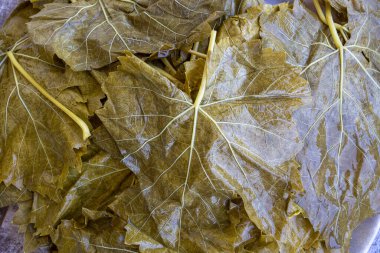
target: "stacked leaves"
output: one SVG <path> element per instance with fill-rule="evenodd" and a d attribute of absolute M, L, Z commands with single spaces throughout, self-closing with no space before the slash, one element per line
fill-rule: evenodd
<path fill-rule="evenodd" d="M 34 1 L 19 6 L 2 28 L 1 39 L 0 118 L 0 206 L 19 205 L 14 221 L 25 235 L 25 252 L 100 252 L 328 252 L 332 247 L 347 251 L 353 229 L 363 220 L 380 211 L 380 150 L 379 7 L 378 1 L 360 1 L 353 3 L 332 2 L 338 21 L 346 22 L 342 50 L 337 49 L 328 26 L 298 1 L 291 5 L 268 6 L 255 1 L 185 1 L 171 0 L 137 1 L 122 0 Z M 90 129 L 92 137 L 83 139 L 83 124 Z M 71 115 L 76 115 L 82 123 L 81 128 Z M 49 99 L 41 88 L 54 98 Z M 63 110 L 56 101 L 73 114 Z"/>

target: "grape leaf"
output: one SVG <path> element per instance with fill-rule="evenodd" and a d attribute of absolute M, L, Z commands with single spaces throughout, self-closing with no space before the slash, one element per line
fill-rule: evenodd
<path fill-rule="evenodd" d="M 105 127 L 101 125 L 93 131 L 93 142 L 102 150 L 106 152 L 112 156 L 114 158 L 121 159 L 122 157 L 116 143 Z"/>
<path fill-rule="evenodd" d="M 65 180 L 70 166 L 80 170 L 81 162 L 80 156 L 86 145 L 82 138 L 80 128 L 65 114 L 42 95 L 16 68 L 7 55 L 3 54 L 1 64 L 0 93 L 3 98 L 0 102 L 0 178 L 7 186 L 12 184 L 21 189 L 25 186 L 29 190 L 37 192 L 54 200 L 59 200 L 59 190 Z M 84 120 L 99 107 L 100 103 L 96 104 L 95 100 L 103 96 L 97 83 L 88 73 L 76 73 L 41 53 L 40 48 L 33 45 L 27 37 L 23 37 L 21 32 L 26 33 L 26 26 L 19 26 L 26 23 L 31 12 L 30 5 L 22 5 L 5 25 L 1 39 L 1 48 L 3 52 L 11 51 L 17 62 L 54 97 L 72 111 L 81 116 Z M 91 107 L 87 107 L 87 103 L 91 100 Z"/>
<path fill-rule="evenodd" d="M 17 204 L 18 209 L 17 210 L 13 217 L 12 224 L 17 225 L 19 233 L 26 233 L 27 230 L 30 223 L 33 223 L 33 220 L 31 218 L 31 212 L 32 208 L 33 200 L 31 197 L 30 199 L 22 201 L 19 201 Z"/>
<path fill-rule="evenodd" d="M 311 85 L 313 101 L 311 105 L 300 109 L 295 115 L 300 133 L 304 141 L 304 147 L 296 158 L 301 165 L 302 181 L 306 191 L 303 195 L 298 196 L 296 201 L 303 209 L 316 231 L 319 231 L 329 248 L 342 248 L 345 252 L 348 248 L 353 229 L 363 220 L 379 212 L 379 190 L 380 162 L 379 151 L 380 117 L 379 52 L 379 5 L 377 1 L 358 1 L 357 5 L 348 6 L 348 26 L 352 37 L 343 45 L 343 68 L 339 61 L 339 52 L 332 45 L 327 27 L 296 3 L 292 11 L 279 11 L 271 14 L 261 20 L 263 40 L 271 40 L 272 36 L 277 36 L 277 46 L 287 51 L 290 58 L 300 65 L 306 65 L 302 72 Z M 292 27 L 282 25 L 284 20 L 300 20 L 299 15 L 303 16 L 303 21 L 292 22 Z M 344 76 L 340 83 L 340 70 Z"/>
<path fill-rule="evenodd" d="M 260 30 L 260 34 L 264 46 L 272 48 L 279 51 L 285 51 L 287 54 L 287 58 L 288 62 L 301 67 L 305 67 L 316 45 L 318 45 L 318 41 L 323 41 L 327 35 L 328 28 L 326 26 L 323 31 L 323 25 L 319 20 L 317 16 L 313 14 L 302 4 L 296 0 L 291 8 L 288 3 L 282 3 L 280 8 L 273 7 L 266 11 L 261 13 L 259 22 Z M 298 28 L 303 27 L 303 29 Z"/>
<path fill-rule="evenodd" d="M 128 224 L 126 227 L 126 233 L 125 244 L 139 246 L 139 252 L 149 252 L 153 250 L 160 252 L 175 252 L 177 251 L 161 241 L 160 236 L 164 233 L 158 230 L 155 219 L 150 219 L 151 213 L 147 204 L 144 198 L 139 198 L 140 188 L 138 184 L 134 187 L 127 189 L 109 206 L 114 213 L 125 220 L 128 220 Z M 218 219 L 219 225 L 216 229 L 215 226 L 198 223 L 194 220 L 191 220 L 191 223 L 184 221 L 183 225 L 184 229 L 182 236 L 187 239 L 182 239 L 182 249 L 186 249 L 189 252 L 233 252 L 235 247 L 235 240 L 238 239 L 238 235 L 234 228 L 234 224 L 229 223 L 229 216 L 227 210 L 224 205 L 229 201 L 225 198 L 215 199 L 219 196 L 214 196 L 216 203 L 212 203 L 207 196 L 203 197 L 210 210 L 214 210 L 212 214 L 214 219 Z M 208 214 L 203 214 L 204 211 L 199 208 L 202 213 L 198 215 L 201 219 Z M 169 221 L 165 220 L 167 224 L 163 223 L 164 226 L 169 227 Z M 193 215 L 190 208 L 187 208 L 189 214 Z M 165 204 L 173 205 L 175 203 L 167 203 Z M 166 216 L 163 212 L 160 216 Z M 132 200 L 133 205 L 129 204 Z M 167 237 L 171 236 L 168 233 Z"/>
<path fill-rule="evenodd" d="M 98 0 L 82 1 L 70 4 L 58 3 L 47 4 L 43 10 L 34 16 L 28 27 L 34 43 L 42 46 L 52 54 L 56 54 L 75 70 L 87 70 L 93 68 L 99 68 L 116 61 L 123 51 L 130 50 L 134 52 L 151 54 L 163 50 L 167 50 L 189 45 L 209 35 L 215 21 L 224 14 L 226 0 L 216 2 L 211 0 L 199 1 L 158 0 L 146 2 L 136 1 Z"/>
<path fill-rule="evenodd" d="M 185 75 L 185 83 L 184 88 L 183 90 L 194 99 L 196 98 L 201 82 L 202 76 L 203 75 L 199 74 L 203 72 L 205 62 L 204 59 L 198 59 L 190 61 L 184 63 Z"/>
<path fill-rule="evenodd" d="M 230 201 L 226 201 L 227 208 L 223 206 L 219 206 L 219 221 L 221 218 L 222 210 L 226 211 L 223 217 L 224 221 L 221 228 L 217 229 L 210 227 L 203 229 L 202 234 L 196 233 L 196 228 L 187 232 L 189 234 L 184 236 L 189 237 L 192 243 L 190 252 L 233 252 L 241 247 L 249 241 L 253 241 L 259 237 L 260 233 L 259 229 L 252 224 L 245 212 L 242 203 L 238 206 Z M 136 196 L 140 190 L 139 186 L 137 185 L 127 189 L 121 194 L 117 198 L 113 203 L 109 206 L 113 212 L 124 219 L 129 221 L 126 227 L 126 233 L 125 244 L 139 246 L 139 252 L 177 252 L 167 247 L 158 241 L 155 236 L 156 231 L 154 222 L 147 222 L 144 231 L 135 226 L 146 219 L 150 214 L 149 210 L 143 198 L 142 198 L 132 206 L 127 203 Z M 205 248 L 205 237 L 208 242 L 207 248 Z M 186 247 L 190 248 L 190 245 Z M 218 202 L 215 206 L 219 204 Z"/>
<path fill-rule="evenodd" d="M 68 3 L 71 1 L 69 0 L 30 0 L 30 1 L 33 5 L 34 8 L 37 8 L 42 9 L 45 4 L 52 3 L 52 2 L 59 3 Z"/>
<path fill-rule="evenodd" d="M 31 193 L 25 189 L 21 189 L 21 190 L 12 185 L 8 186 L 7 187 L 4 183 L 0 183 L 0 207 L 4 207 L 16 204 L 18 202 L 26 201 L 27 200 L 31 199 Z"/>
<path fill-rule="evenodd" d="M 36 234 L 47 235 L 52 232 L 52 229 L 58 225 L 64 219 L 75 219 L 81 217 L 83 208 L 95 210 L 103 210 L 113 199 L 113 195 L 118 191 L 120 186 L 127 178 L 130 172 L 120 161 L 112 158 L 109 154 L 99 153 L 88 161 L 83 163 L 83 172 L 80 174 L 71 173 L 71 177 L 67 179 L 70 181 L 64 189 L 63 199 L 56 203 L 48 199 L 42 197 L 35 193 L 34 197 L 33 214 L 35 218 Z"/>
<path fill-rule="evenodd" d="M 49 237 L 47 236 L 41 237 L 34 234 L 36 232 L 32 224 L 29 224 L 25 233 L 24 238 L 23 252 L 26 253 L 45 253 L 51 252 L 52 248 L 52 243 Z"/>
<path fill-rule="evenodd" d="M 124 235 L 125 231 L 124 228 L 125 222 L 115 217 L 111 218 L 107 218 L 90 221 L 88 225 L 79 224 L 73 220 L 63 220 L 56 231 L 52 236 L 52 239 L 60 252 L 65 253 L 100 252 L 98 253 L 113 252 L 127 252 L 131 253 L 138 252 L 137 250 L 127 246 L 124 243 Z"/>
<path fill-rule="evenodd" d="M 148 214 L 147 218 L 137 221 L 135 225 L 143 232 L 145 227 L 156 227 L 154 237 L 160 238 L 159 242 L 172 249 L 192 251 L 193 244 L 187 239 L 194 237 L 201 238 L 200 250 L 207 251 L 208 247 L 214 248 L 213 242 L 202 236 L 204 232 L 210 229 L 218 230 L 225 219 L 225 209 L 221 207 L 234 194 L 240 195 L 244 201 L 248 215 L 258 228 L 280 239 L 283 229 L 290 237 L 294 234 L 287 226 L 289 220 L 285 212 L 290 189 L 290 173 L 297 173 L 297 166 L 289 161 L 301 148 L 291 113 L 301 105 L 309 93 L 307 82 L 298 76 L 298 69 L 286 63 L 284 53 L 275 53 L 268 49 L 261 49 L 259 40 L 254 40 L 236 45 L 231 44 L 229 38 L 219 42 L 207 63 L 204 77 L 206 88 L 199 92 L 195 102 L 156 70 L 129 53 L 124 57 L 119 57 L 121 64 L 117 72 L 112 72 L 103 87 L 108 99 L 103 110 L 99 110 L 97 114 L 115 140 L 124 157 L 123 161 L 137 176 L 141 190 L 128 204 L 132 210 L 141 203 L 146 202 Z M 195 231 L 189 238 L 187 231 Z"/>

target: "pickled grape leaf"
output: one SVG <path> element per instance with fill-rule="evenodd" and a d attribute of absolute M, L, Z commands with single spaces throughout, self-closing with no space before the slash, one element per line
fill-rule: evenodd
<path fill-rule="evenodd" d="M 205 62 L 204 59 L 199 58 L 201 59 L 197 59 L 190 61 L 184 63 L 185 73 L 185 86 L 184 91 L 193 99 L 195 99 L 198 93 L 201 82 L 203 69 L 204 69 Z"/>
<path fill-rule="evenodd" d="M 48 236 L 40 237 L 35 235 L 35 230 L 32 224 L 29 224 L 25 233 L 24 238 L 24 243 L 23 252 L 26 253 L 36 253 L 51 252 L 52 246 L 53 246 L 51 241 L 49 237 Z"/>
<path fill-rule="evenodd" d="M 380 212 L 380 5 L 378 0 L 342 0 L 314 1 L 316 14 L 298 0 L 273 6 L 265 4 L 263 0 L 204 0 L 29 0 L 19 5 L 2 28 L 0 35 L 0 116 L 0 206 L 19 205 L 13 221 L 25 235 L 24 252 L 206 252 L 329 252 L 333 248 L 348 252 L 353 229 L 364 219 Z"/>
<path fill-rule="evenodd" d="M 124 231 L 125 222 L 124 222 L 116 217 L 106 218 L 90 221 L 88 225 L 79 224 L 73 220 L 63 220 L 55 232 L 52 236 L 53 241 L 61 253 L 81 253 L 86 252 L 90 253 L 95 252 L 103 253 L 114 252 L 127 252 L 131 253 L 138 252 L 136 249 L 129 247 L 124 244 L 124 239 L 125 229 Z"/>
<path fill-rule="evenodd" d="M 172 209 L 176 208 L 176 202 L 169 200 L 168 207 L 162 207 L 158 214 L 163 220 L 151 219 L 151 212 L 148 205 L 143 197 L 139 197 L 141 191 L 139 186 L 135 185 L 138 187 L 129 188 L 119 196 L 115 202 L 111 203 L 110 208 L 120 217 L 127 221 L 125 243 L 128 245 L 138 245 L 141 252 L 149 252 L 154 249 L 160 249 L 164 252 L 175 252 L 179 251 L 168 243 L 164 243 L 174 236 L 163 229 L 169 229 L 171 220 L 175 220 L 177 216 L 169 213 L 173 218 L 167 218 L 163 209 L 173 212 Z M 183 228 L 181 242 L 181 250 L 185 249 L 189 252 L 233 252 L 235 247 L 234 242 L 238 235 L 229 222 L 229 216 L 225 207 L 228 201 L 226 198 L 220 197 L 215 194 L 213 195 L 215 203 L 212 203 L 211 196 L 202 196 L 204 203 L 210 210 L 204 210 L 204 206 L 195 206 L 199 212 L 198 216 L 201 220 L 198 222 L 193 210 L 188 207 L 186 212 L 190 215 L 189 220 L 184 220 L 182 224 Z M 220 223 L 216 227 L 210 222 L 214 220 Z M 194 206 L 199 202 L 194 201 Z M 210 221 L 203 220 L 207 217 Z M 207 215 L 207 211 L 213 212 Z"/>
<path fill-rule="evenodd" d="M 24 201 L 31 199 L 31 193 L 25 189 L 21 189 L 21 190 L 12 185 L 8 186 L 7 187 L 4 183 L 0 183 L 0 208 L 16 204 L 16 203 Z"/>
<path fill-rule="evenodd" d="M 379 1 L 358 1 L 357 5 L 348 6 L 348 26 L 352 35 L 342 47 L 343 66 L 339 61 L 339 50 L 335 49 L 331 41 L 328 28 L 321 23 L 316 26 L 317 19 L 311 13 L 305 12 L 300 14 L 303 7 L 296 3 L 292 10 L 275 12 L 261 20 L 263 40 L 271 40 L 272 36 L 282 35 L 277 37 L 277 45 L 288 52 L 289 58 L 294 59 L 298 65 L 306 65 L 302 72 L 311 85 L 313 98 L 312 104 L 300 109 L 295 115 L 300 134 L 304 142 L 304 147 L 296 157 L 301 165 L 302 183 L 307 191 L 297 197 L 296 201 L 304 210 L 305 215 L 309 218 L 315 230 L 320 232 L 328 247 L 333 248 L 343 247 L 344 252 L 348 249 L 353 229 L 363 220 L 379 212 L 380 208 L 379 178 L 380 174 L 379 139 L 380 130 L 379 126 L 380 106 L 379 44 Z M 282 24 L 283 20 L 300 20 L 299 15 L 303 16 L 304 22 L 294 22 L 291 28 Z M 344 74 L 340 80 L 340 72 Z M 318 31 L 315 27 L 322 27 Z"/>
<path fill-rule="evenodd" d="M 148 235 L 143 233 L 131 223 L 129 223 L 125 228 L 127 232 L 126 233 L 125 244 L 130 245 L 138 245 L 138 252 L 143 253 L 157 252 L 170 253 L 174 253 L 177 251 L 169 249 L 165 247 L 160 243 L 158 242 L 153 238 Z"/>
<path fill-rule="evenodd" d="M 185 247 L 191 248 L 190 252 L 233 252 L 249 240 L 253 240 L 259 236 L 260 232 L 252 223 L 248 218 L 246 214 L 239 214 L 246 212 L 243 210 L 239 210 L 232 204 L 227 199 L 225 203 L 226 207 L 218 202 L 214 205 L 210 203 L 210 207 L 219 205 L 219 212 L 213 214 L 218 215 L 219 221 L 223 220 L 218 229 L 207 227 L 203 228 L 202 233 L 199 232 L 199 227 L 195 226 L 192 230 L 188 230 L 184 236 L 188 237 L 189 245 Z M 127 189 L 109 206 L 112 211 L 120 217 L 128 221 L 126 228 L 126 233 L 125 244 L 139 246 L 139 252 L 150 252 L 154 251 L 163 252 L 177 252 L 177 250 L 168 248 L 154 236 L 157 232 L 156 226 L 154 222 L 146 222 L 144 230 L 141 230 L 137 225 L 143 223 L 150 214 L 150 212 L 143 198 L 142 198 L 132 206 L 128 202 L 136 196 L 140 191 L 139 185 Z"/>
<path fill-rule="evenodd" d="M 279 8 L 271 7 L 268 11 L 261 11 L 259 24 L 260 28 L 260 36 L 262 39 L 264 45 L 279 51 L 285 51 L 287 54 L 287 61 L 293 64 L 301 67 L 305 67 L 313 51 L 320 41 L 324 42 L 328 34 L 328 28 L 324 27 L 323 23 L 319 21 L 318 17 L 315 15 L 297 0 L 296 0 L 292 7 L 287 3 L 281 4 Z M 298 28 L 303 27 L 303 29 Z"/>
<path fill-rule="evenodd" d="M 52 3 L 52 2 L 59 3 L 68 3 L 71 1 L 69 0 L 30 0 L 30 1 L 33 5 L 34 8 L 38 8 L 42 9 L 45 4 Z"/>
<path fill-rule="evenodd" d="M 93 134 L 93 141 L 95 145 L 96 145 L 102 150 L 106 152 L 112 156 L 114 158 L 118 159 L 122 159 L 122 156 L 115 141 L 104 126 L 102 125 L 101 125 L 93 131 L 92 136 Z"/>
<path fill-rule="evenodd" d="M 99 153 L 88 161 L 83 163 L 82 174 L 72 173 L 68 179 L 69 183 L 64 188 L 65 191 L 61 200 L 57 203 L 36 194 L 34 197 L 33 214 L 35 217 L 35 224 L 37 228 L 36 234 L 43 235 L 47 235 L 52 232 L 52 229 L 58 225 L 62 219 L 81 217 L 83 208 L 95 210 L 102 210 L 113 200 L 113 196 L 119 189 L 122 184 L 127 178 L 130 172 L 118 159 L 113 159 L 109 154 Z"/>
<path fill-rule="evenodd" d="M 36 192 L 51 199 L 56 200 L 60 199 L 59 192 L 66 178 L 70 166 L 80 170 L 81 162 L 80 156 L 87 144 L 83 141 L 80 129 L 70 118 L 42 95 L 16 68 L 13 61 L 7 55 L 2 55 L 0 83 L 0 93 L 2 98 L 0 102 L 0 164 L 1 168 L 0 175 L 0 180 L 8 186 L 12 184 L 21 189 L 23 185 L 29 190 Z M 5 25 L 1 39 L 1 48 L 3 52 L 10 51 L 23 69 L 30 75 L 55 98 L 86 121 L 90 113 L 87 102 L 92 101 L 91 111 L 97 110 L 100 103 L 96 106 L 94 95 L 99 100 L 101 91 L 99 86 L 89 73 L 81 72 L 74 72 L 58 62 L 45 56 L 37 46 L 33 45 L 27 37 L 23 37 L 19 28 L 20 23 L 26 23 L 32 9 L 28 6 L 22 5 L 20 10 L 15 12 L 11 18 Z M 14 33 L 21 36 L 15 38 Z M 27 27 L 24 27 L 24 35 Z"/>
<path fill-rule="evenodd" d="M 29 224 L 34 222 L 33 221 L 31 215 L 33 201 L 32 196 L 30 199 L 18 202 L 18 208 L 16 212 L 13 217 L 12 224 L 17 225 L 18 227 L 18 232 L 20 233 L 24 233 L 27 231 Z"/>
<path fill-rule="evenodd" d="M 86 70 L 103 67 L 115 61 L 126 50 L 131 50 L 132 52 L 150 54 L 163 50 L 167 50 L 189 45 L 208 36 L 216 20 L 225 14 L 224 10 L 228 5 L 226 0 L 216 2 L 211 0 L 201 1 L 192 0 L 188 1 L 168 0 L 143 1 L 97 0 L 85 1 L 81 0 L 71 4 L 57 3 L 48 4 L 37 14 L 27 26 L 35 44 L 43 46 L 50 54 L 55 54 L 62 59 L 74 70 Z"/>
<path fill-rule="evenodd" d="M 201 235 L 211 229 L 217 231 L 226 218 L 222 207 L 229 197 L 237 194 L 242 197 L 249 216 L 258 228 L 280 239 L 282 230 L 292 233 L 285 211 L 292 181 L 291 173 L 297 173 L 297 165 L 289 161 L 301 148 L 291 113 L 303 104 L 303 100 L 309 96 L 309 88 L 307 82 L 298 75 L 299 69 L 286 63 L 284 52 L 276 53 L 260 47 L 260 41 L 254 40 L 234 46 L 228 38 L 219 42 L 207 62 L 201 87 L 195 102 L 156 70 L 130 53 L 120 59 L 121 65 L 116 72 L 112 72 L 103 87 L 108 99 L 103 109 L 99 110 L 97 114 L 115 140 L 124 157 L 123 161 L 132 170 L 139 180 L 141 191 L 127 203 L 132 210 L 146 201 L 148 217 L 138 220 L 135 225 L 142 231 L 155 227 L 155 232 L 159 242 L 172 249 L 192 251 L 212 249 L 214 243 Z M 190 239 L 194 237 L 201 238 L 201 242 L 197 250 Z M 194 231 L 189 237 L 188 231 Z"/>

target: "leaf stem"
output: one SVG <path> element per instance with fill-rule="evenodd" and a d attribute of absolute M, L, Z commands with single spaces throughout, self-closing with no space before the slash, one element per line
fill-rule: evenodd
<path fill-rule="evenodd" d="M 343 29 L 339 29 L 339 31 L 343 37 L 346 43 L 347 40 L 348 42 L 348 38 L 345 31 Z"/>
<path fill-rule="evenodd" d="M 339 51 L 340 71 L 340 82 L 339 89 L 340 109 L 340 124 L 341 132 L 345 131 L 344 130 L 343 121 L 343 90 L 344 70 L 344 47 L 338 35 L 336 27 L 334 26 L 333 19 L 331 13 L 331 7 L 329 3 L 329 0 L 325 0 L 326 8 L 326 16 L 327 22 L 335 45 Z"/>
<path fill-rule="evenodd" d="M 41 94 L 60 109 L 68 116 L 82 129 L 83 140 L 85 140 L 92 135 L 91 134 L 89 128 L 86 123 L 62 104 L 52 96 L 24 69 L 17 60 L 14 55 L 10 50 L 7 54 L 7 55 L 11 62 L 14 67 L 18 70 L 20 74 L 32 84 Z"/>
<path fill-rule="evenodd" d="M 184 85 L 183 83 L 169 73 L 162 69 L 153 65 L 149 64 L 149 66 L 150 66 L 156 70 L 161 74 L 164 76 L 179 87 L 181 89 L 183 89 Z"/>
<path fill-rule="evenodd" d="M 331 7 L 329 3 L 329 0 L 325 0 L 326 5 L 326 18 L 327 24 L 330 30 L 335 46 L 339 49 L 343 47 L 343 45 L 340 39 L 338 34 L 337 29 L 334 25 L 334 24 L 331 12 Z"/>
<path fill-rule="evenodd" d="M 167 58 L 162 58 L 161 60 L 168 69 L 168 70 L 171 75 L 175 75 L 177 71 L 172 65 Z"/>
<path fill-rule="evenodd" d="M 212 30 L 209 42 L 208 50 L 207 55 L 206 62 L 203 73 L 202 80 L 200 86 L 194 105 L 196 109 L 199 108 L 201 102 L 203 98 L 206 89 L 208 70 L 207 63 L 213 51 L 215 46 L 216 36 L 217 32 L 214 30 Z"/>
<path fill-rule="evenodd" d="M 188 53 L 192 54 L 192 58 L 194 56 L 196 56 L 206 59 L 207 57 L 207 55 L 191 49 L 187 51 L 189 52 Z"/>
<path fill-rule="evenodd" d="M 336 188 L 336 192 L 337 196 L 336 197 L 339 203 L 339 209 L 337 221 L 338 223 L 339 216 L 341 209 L 341 202 L 338 197 L 338 191 L 340 180 L 340 156 L 342 152 L 343 148 L 343 143 L 342 145 L 344 132 L 343 109 L 343 101 L 344 69 L 344 47 L 338 35 L 337 29 L 334 25 L 333 18 L 331 12 L 331 8 L 329 0 L 325 0 L 326 20 L 328 25 L 335 45 L 339 51 L 340 72 L 339 89 L 339 106 L 340 136 L 338 154 L 338 159 Z"/>
<path fill-rule="evenodd" d="M 193 47 L 191 51 L 198 53 L 199 52 L 197 52 L 199 48 L 199 44 L 200 44 L 199 42 L 195 42 L 193 45 Z M 190 59 L 191 61 L 196 60 L 196 56 L 197 56 L 196 54 L 192 54 Z"/>
<path fill-rule="evenodd" d="M 327 22 L 326 18 L 323 12 L 319 3 L 319 0 L 313 0 L 313 4 L 314 4 L 316 10 L 319 17 L 324 24 L 328 25 Z M 339 24 L 335 23 L 333 23 L 336 29 L 344 31 L 348 33 L 349 33 L 349 30 L 345 27 Z"/>

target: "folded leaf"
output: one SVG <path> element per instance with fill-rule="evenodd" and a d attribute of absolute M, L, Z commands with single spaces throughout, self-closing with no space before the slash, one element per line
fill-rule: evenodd
<path fill-rule="evenodd" d="M 52 54 L 56 54 L 75 70 L 85 70 L 102 67 L 115 61 L 126 49 L 133 52 L 151 54 L 159 51 L 172 49 L 191 44 L 207 36 L 210 32 L 214 22 L 224 14 L 227 0 L 217 1 L 194 1 L 157 0 L 146 2 L 137 1 L 97 0 L 85 1 L 81 0 L 71 4 L 53 3 L 45 6 L 43 10 L 34 16 L 32 21 L 27 25 L 34 42 L 42 46 Z"/>
<path fill-rule="evenodd" d="M 0 207 L 4 207 L 16 204 L 18 202 L 20 202 L 28 200 L 32 198 L 30 192 L 25 189 L 21 190 L 12 185 L 8 186 L 2 183 L 0 183 Z"/>
<path fill-rule="evenodd" d="M 51 241 L 49 237 L 47 236 L 42 237 L 34 235 L 35 231 L 32 224 L 30 224 L 27 229 L 24 236 L 24 243 L 23 252 L 26 253 L 47 253 L 51 252 L 53 246 Z"/>
<path fill-rule="evenodd" d="M 197 60 L 189 61 L 184 63 L 185 73 L 185 86 L 184 90 L 187 94 L 191 96 L 192 99 L 195 99 L 198 93 L 201 82 L 202 77 L 202 73 L 204 68 L 205 63 L 204 59 L 195 59 Z"/>
<path fill-rule="evenodd" d="M 109 154 L 114 158 L 118 159 L 122 159 L 122 156 L 115 141 L 104 126 L 102 125 L 101 125 L 93 131 L 93 140 L 96 145 L 101 149 Z"/>
<path fill-rule="evenodd" d="M 100 253 L 121 252 L 129 252 L 131 253 L 138 252 L 137 250 L 127 246 L 124 243 L 124 233 L 125 231 L 123 227 L 125 224 L 122 220 L 115 218 L 107 218 L 91 222 L 86 226 L 77 223 L 73 220 L 63 220 L 62 224 L 58 226 L 52 237 L 53 242 L 57 245 L 59 252 L 66 253 L 89 253 L 96 252 Z"/>
<path fill-rule="evenodd" d="M 37 229 L 36 234 L 46 235 L 50 233 L 52 229 L 60 223 L 62 219 L 70 219 L 82 217 L 82 209 L 85 208 L 93 210 L 103 210 L 113 199 L 113 195 L 118 191 L 120 186 L 126 179 L 130 172 L 119 160 L 112 159 L 109 154 L 100 153 L 88 161 L 83 163 L 83 172 L 79 175 L 74 175 L 69 179 L 71 183 L 65 187 L 65 191 L 61 200 L 56 203 L 48 199 L 35 195 L 34 202 L 34 207 L 33 214 L 35 218 L 35 225 Z"/>

